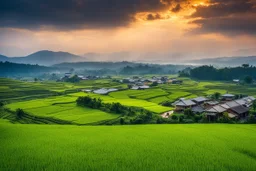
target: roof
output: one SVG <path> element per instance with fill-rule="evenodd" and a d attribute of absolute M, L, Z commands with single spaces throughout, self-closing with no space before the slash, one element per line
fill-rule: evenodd
<path fill-rule="evenodd" d="M 192 107 L 191 111 L 192 109 L 192 112 L 199 113 L 203 113 L 204 111 L 203 107 L 199 106 L 194 106 L 196 107 Z"/>
<path fill-rule="evenodd" d="M 210 105 L 216 105 L 220 103 L 217 101 L 207 101 L 209 102 L 205 102 Z"/>
<path fill-rule="evenodd" d="M 93 92 L 97 94 L 108 94 L 110 92 L 118 91 L 118 89 L 113 88 L 109 89 L 101 88 L 103 89 L 94 90 Z"/>
<path fill-rule="evenodd" d="M 228 106 L 230 107 L 228 108 L 237 107 L 235 106 L 240 106 L 240 104 L 235 101 L 232 101 L 224 103 Z"/>
<path fill-rule="evenodd" d="M 243 106 L 239 105 L 241 106 L 237 106 L 230 109 L 231 110 L 236 113 L 238 114 L 242 114 L 248 112 L 249 110 L 250 109 Z"/>
<path fill-rule="evenodd" d="M 134 90 L 138 90 L 140 88 L 138 86 L 134 86 L 130 89 Z"/>
<path fill-rule="evenodd" d="M 139 88 L 143 89 L 147 89 L 151 87 L 145 85 L 143 86 L 139 86 Z"/>
<path fill-rule="evenodd" d="M 96 90 L 92 91 L 97 94 L 107 94 L 108 92 L 108 90 L 104 88 Z"/>
<path fill-rule="evenodd" d="M 182 99 L 174 103 L 174 105 L 179 106 L 190 106 L 197 105 L 191 100 L 184 100 Z"/>
<path fill-rule="evenodd" d="M 241 105 L 246 105 L 246 103 L 247 103 L 245 99 L 239 99 L 235 100 L 235 102 Z"/>
<path fill-rule="evenodd" d="M 207 98 L 203 97 L 199 97 L 192 99 L 193 101 L 198 102 L 203 102 L 209 100 Z"/>
<path fill-rule="evenodd" d="M 235 95 L 231 94 L 225 94 L 223 95 L 222 96 L 222 97 L 231 98 L 235 97 Z"/>
<path fill-rule="evenodd" d="M 206 112 L 217 113 L 221 113 L 226 111 L 227 109 L 219 105 L 216 105 L 210 108 L 211 109 L 206 110 Z"/>

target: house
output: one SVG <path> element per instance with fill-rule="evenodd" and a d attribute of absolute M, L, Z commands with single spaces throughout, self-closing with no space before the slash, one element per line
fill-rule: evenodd
<path fill-rule="evenodd" d="M 235 83 L 239 83 L 241 81 L 238 79 L 233 79 L 234 84 Z"/>
<path fill-rule="evenodd" d="M 93 91 L 89 89 L 83 89 L 80 91 L 88 93 Z"/>
<path fill-rule="evenodd" d="M 204 112 L 204 108 L 201 106 L 195 106 L 191 108 L 191 111 L 195 114 L 200 114 Z"/>
<path fill-rule="evenodd" d="M 206 110 L 205 109 L 206 116 L 209 121 L 216 120 L 219 116 L 220 115 L 224 115 L 222 114 L 228 110 L 220 105 L 216 105 L 212 107 Z"/>
<path fill-rule="evenodd" d="M 96 94 L 105 95 L 109 93 L 107 89 L 103 88 L 102 89 L 94 90 L 93 92 Z"/>
<path fill-rule="evenodd" d="M 149 89 L 150 87 L 146 85 L 142 86 L 139 86 L 139 88 L 140 90 Z"/>
<path fill-rule="evenodd" d="M 94 90 L 93 93 L 103 95 L 105 95 L 111 92 L 118 91 L 118 89 L 114 89 L 114 88 L 109 89 L 101 88 L 102 89 Z"/>
<path fill-rule="evenodd" d="M 208 102 L 208 99 L 204 97 L 198 97 L 191 100 L 196 103 L 198 105 L 204 104 L 207 100 Z"/>
<path fill-rule="evenodd" d="M 192 100 L 187 99 L 189 100 L 183 99 L 181 99 L 177 101 L 172 104 L 174 105 L 176 109 L 174 110 L 181 111 L 182 111 L 186 109 L 191 108 L 195 106 L 196 106 L 196 102 L 195 104 Z"/>
<path fill-rule="evenodd" d="M 73 73 L 65 73 L 65 77 L 70 77 L 72 74 Z"/>
<path fill-rule="evenodd" d="M 130 88 L 133 90 L 140 90 L 149 89 L 150 87 L 146 85 L 142 85 L 144 86 L 134 86 Z"/>
<path fill-rule="evenodd" d="M 204 103 L 204 107 L 207 108 L 209 108 L 219 104 L 219 102 L 217 101 L 208 101 Z"/>
<path fill-rule="evenodd" d="M 256 98 L 252 97 L 254 96 L 251 96 L 242 98 L 245 102 L 245 106 L 249 107 L 252 106 L 253 103 L 256 99 Z"/>
<path fill-rule="evenodd" d="M 184 82 L 181 80 L 174 79 L 170 82 L 173 84 L 182 84 Z"/>
<path fill-rule="evenodd" d="M 246 118 L 244 117 L 248 116 L 249 112 L 249 108 L 245 107 L 241 105 L 233 107 L 229 109 L 228 108 L 228 113 L 236 116 L 234 117 L 236 118 Z"/>
<path fill-rule="evenodd" d="M 225 94 L 221 96 L 223 101 L 230 101 L 234 100 L 235 96 L 236 95 L 230 94 Z"/>

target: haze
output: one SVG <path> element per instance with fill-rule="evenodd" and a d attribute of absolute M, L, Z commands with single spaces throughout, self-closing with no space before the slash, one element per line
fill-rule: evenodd
<path fill-rule="evenodd" d="M 0 54 L 11 56 L 24 56 L 39 50 L 66 51 L 80 55 L 88 53 L 115 54 L 129 54 L 129 60 L 152 60 L 152 59 L 169 61 L 216 57 L 223 56 L 248 56 L 256 54 L 256 0 L 107 0 L 35 0 L 31 1 L 23 0 L 10 0 L 8 1 L 0 1 Z M 96 60 L 106 60 L 102 54 L 102 59 Z M 122 55 L 125 61 L 126 55 Z"/>

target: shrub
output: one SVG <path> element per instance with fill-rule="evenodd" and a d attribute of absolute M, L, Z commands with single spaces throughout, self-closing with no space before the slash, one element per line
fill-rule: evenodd
<path fill-rule="evenodd" d="M 25 113 L 22 109 L 18 108 L 16 111 L 16 115 L 17 119 L 21 119 L 24 115 Z"/>
<path fill-rule="evenodd" d="M 178 118 L 178 116 L 174 115 L 173 114 L 171 118 L 174 120 L 177 120 Z"/>
<path fill-rule="evenodd" d="M 125 122 L 124 118 L 120 118 L 120 124 L 123 125 L 125 124 Z"/>

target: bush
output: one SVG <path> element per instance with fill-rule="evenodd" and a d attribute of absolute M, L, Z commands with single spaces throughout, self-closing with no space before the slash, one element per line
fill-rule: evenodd
<path fill-rule="evenodd" d="M 21 119 L 24 115 L 25 113 L 22 109 L 18 108 L 16 111 L 16 115 L 17 119 Z"/>
<path fill-rule="evenodd" d="M 123 125 L 125 124 L 125 122 L 124 118 L 120 118 L 120 124 Z"/>
<path fill-rule="evenodd" d="M 174 120 L 178 120 L 178 116 L 174 115 L 173 114 L 171 118 Z"/>
<path fill-rule="evenodd" d="M 169 107 L 172 106 L 172 102 L 170 101 L 166 101 L 162 102 L 162 105 L 165 106 Z"/>

